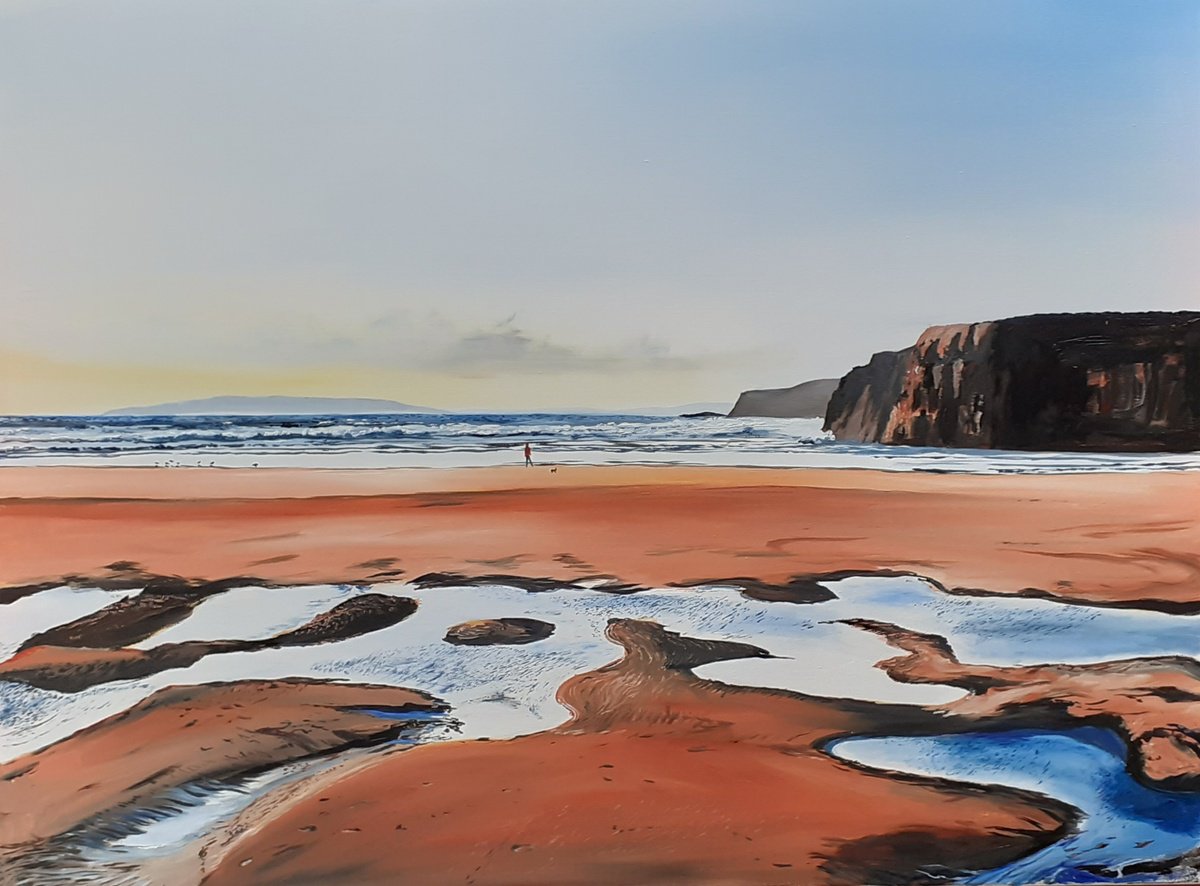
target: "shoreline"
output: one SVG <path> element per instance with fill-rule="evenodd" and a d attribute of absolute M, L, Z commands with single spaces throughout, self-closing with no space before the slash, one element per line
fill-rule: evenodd
<path fill-rule="evenodd" d="M 177 576 L 196 583 L 239 578 L 273 584 L 368 584 L 442 574 L 471 578 L 505 576 L 562 582 L 605 581 L 652 588 L 748 579 L 773 585 L 836 572 L 903 572 L 929 578 L 954 593 L 1019 594 L 1076 602 L 1188 612 L 1200 608 L 1199 474 L 1190 472 L 976 475 L 828 469 L 595 466 L 550 470 L 518 467 L 434 469 L 10 468 L 0 471 L 0 588 L 33 590 L 54 584 L 126 586 L 142 577 Z"/>
<path fill-rule="evenodd" d="M 928 470 L 890 470 L 858 466 L 841 467 L 739 466 L 652 464 L 536 465 L 532 468 L 513 465 L 447 467 L 336 467 L 108 466 L 0 465 L 0 504 L 11 500 L 50 499 L 310 498 L 326 496 L 370 496 L 462 491 L 482 492 L 586 487 L 703 485 L 709 487 L 770 486 L 929 491 L 934 483 L 937 491 L 993 486 L 1061 488 L 1108 485 L 1110 493 L 1162 477 L 1191 481 L 1200 489 L 1200 469 L 1164 468 L 1141 472 L 1119 471 L 981 473 Z"/>

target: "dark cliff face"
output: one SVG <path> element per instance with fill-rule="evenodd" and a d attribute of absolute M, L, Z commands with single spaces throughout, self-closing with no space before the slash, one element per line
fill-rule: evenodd
<path fill-rule="evenodd" d="M 1007 447 L 1027 449 L 1058 448 L 1055 443 L 1063 440 L 1067 448 L 1188 450 L 1200 448 L 1200 312 L 1182 312 L 1175 314 L 1102 314 L 1019 317 L 999 324 L 994 360 L 1004 385 L 1003 442 Z"/>
<path fill-rule="evenodd" d="M 878 441 L 885 435 L 892 407 L 899 401 L 905 374 L 904 368 L 911 360 L 914 348 L 901 351 L 880 352 L 873 355 L 867 365 L 855 368 L 843 378 L 828 403 L 824 429 L 833 431 L 837 438 L 862 441 Z"/>
<path fill-rule="evenodd" d="M 987 323 L 930 328 L 910 349 L 876 354 L 867 365 L 850 371 L 831 399 L 824 427 L 841 440 L 929 446 L 1056 450 L 1175 451 L 1200 449 L 1200 313 L 1196 312 L 1032 315 Z"/>

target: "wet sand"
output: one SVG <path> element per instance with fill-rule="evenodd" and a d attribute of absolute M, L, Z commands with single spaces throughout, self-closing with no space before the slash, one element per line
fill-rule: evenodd
<path fill-rule="evenodd" d="M 157 574 L 201 582 L 240 576 L 269 583 L 368 583 L 440 573 L 582 580 L 608 579 L 638 586 L 660 586 L 742 578 L 772 583 L 834 571 L 906 571 L 930 577 L 950 588 L 993 593 L 1051 595 L 1060 599 L 1195 613 L 1200 605 L 1200 473 L 979 476 L 846 470 L 660 467 L 562 467 L 555 474 L 544 468 L 335 470 L 156 468 L 0 468 L 0 588 L 0 600 L 64 580 L 123 587 Z"/>
<path fill-rule="evenodd" d="M 149 590 L 31 638 L 5 668 L 35 676 L 108 677 L 156 652 L 121 649 L 189 616 L 197 601 L 243 584 L 375 583 L 424 578 L 424 585 L 499 578 L 535 590 L 553 583 L 607 581 L 615 592 L 722 581 L 758 598 L 803 603 L 829 596 L 819 577 L 860 572 L 923 574 L 952 592 L 1035 595 L 1178 612 L 1200 612 L 1200 473 L 985 476 L 818 470 L 566 467 L 451 470 L 0 469 L 0 605 L 62 583 Z M 607 882 L 816 883 L 911 882 L 1002 865 L 1060 837 L 1073 812 L 1044 797 L 865 771 L 821 752 L 825 742 L 846 735 L 932 733 L 977 728 L 981 719 L 1050 724 L 1063 718 L 1048 680 L 1071 683 L 1079 716 L 1124 723 L 1145 777 L 1173 783 L 1193 777 L 1186 734 L 1160 735 L 1159 721 L 1189 703 L 1195 686 L 1179 668 L 1007 669 L 962 665 L 948 652 L 901 632 L 887 636 L 911 655 L 888 664 L 898 679 L 958 681 L 976 694 L 945 710 L 811 697 L 783 691 L 732 687 L 695 677 L 689 669 L 707 661 L 766 654 L 744 644 L 681 638 L 649 622 L 617 621 L 608 634 L 626 653 L 618 663 L 568 679 L 559 692 L 573 719 L 559 728 L 506 741 L 457 741 L 383 755 L 269 799 L 238 816 L 238 833 L 219 831 L 164 882 L 209 884 L 459 882 L 570 884 Z M 388 737 L 396 727 L 360 708 L 435 702 L 409 690 L 274 681 L 269 692 L 249 683 L 166 689 L 123 714 L 0 768 L 0 809 L 0 843 L 22 854 L 84 821 L 96 821 L 182 783 L 228 776 Z M 334 618 L 331 637 L 357 632 L 356 623 Z M 1010 677 L 1023 687 L 1011 706 L 1003 704 Z M 1153 696 L 1155 717 L 1138 719 L 1145 697 Z M 1105 710 L 1114 679 L 1118 710 Z"/>
<path fill-rule="evenodd" d="M 387 738 L 404 728 L 401 723 L 366 714 L 364 708 L 439 711 L 446 706 L 424 693 L 391 686 L 345 684 L 316 680 L 296 679 L 169 687 L 126 710 L 41 751 L 0 765 L 0 871 L 4 866 L 4 851 L 24 850 L 86 822 L 96 826 L 98 816 L 126 811 L 175 787 L 202 780 L 230 778 L 272 766 Z"/>
<path fill-rule="evenodd" d="M 938 707 L 948 714 L 982 721 L 1028 719 L 1042 727 L 1071 719 L 1109 726 L 1121 736 L 1129 749 L 1128 767 L 1135 776 L 1160 788 L 1194 791 L 1200 788 L 1200 662 L 1186 656 L 1160 656 L 1108 661 L 1082 665 L 1048 664 L 1003 667 L 960 662 L 944 638 L 865 619 L 852 619 L 848 623 L 881 636 L 909 654 L 882 661 L 876 665 L 899 682 L 944 684 L 968 689 L 968 697 Z"/>
<path fill-rule="evenodd" d="M 932 715 L 918 708 L 822 699 L 779 691 L 737 688 L 697 678 L 688 669 L 701 663 L 762 654 L 746 644 L 692 640 L 643 621 L 613 620 L 607 634 L 626 651 L 621 661 L 570 679 L 558 693 L 574 717 L 558 729 L 507 741 L 481 741 L 425 746 L 384 758 L 269 811 L 241 841 L 212 856 L 206 886 L 339 883 L 458 883 L 531 884 L 662 883 L 744 884 L 925 882 L 925 867 L 984 869 L 1006 863 L 1060 837 L 1072 813 L 1060 804 L 1013 791 L 980 789 L 870 774 L 820 752 L 819 745 L 834 736 L 886 728 L 937 728 Z"/>

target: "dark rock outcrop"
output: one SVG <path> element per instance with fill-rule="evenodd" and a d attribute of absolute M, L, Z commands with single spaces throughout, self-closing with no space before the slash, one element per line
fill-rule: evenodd
<path fill-rule="evenodd" d="M 547 638 L 555 632 L 555 626 L 551 623 L 529 618 L 498 618 L 500 619 L 468 621 L 451 627 L 444 637 L 445 642 L 457 645 L 518 645 L 531 643 Z"/>
<path fill-rule="evenodd" d="M 0 681 L 12 681 L 52 691 L 71 693 L 114 681 L 139 679 L 171 669 L 187 668 L 209 655 L 237 652 L 252 652 L 264 649 L 307 646 L 341 641 L 389 627 L 407 618 L 417 610 L 417 602 L 411 598 L 369 593 L 353 597 L 316 616 L 297 628 L 262 639 L 236 640 L 200 640 L 162 644 L 145 650 L 136 648 L 93 648 L 81 645 L 53 645 L 44 640 L 38 645 L 27 644 L 19 652 L 0 664 Z M 63 644 L 76 638 L 68 632 Z"/>
<path fill-rule="evenodd" d="M 983 323 L 929 328 L 912 348 L 880 353 L 845 376 L 830 400 L 824 425 L 837 439 L 890 444 L 1031 450 L 1184 451 L 1200 448 L 1200 311 L 1035 315 Z"/>
<path fill-rule="evenodd" d="M 742 392 L 728 417 L 821 418 L 825 416 L 829 398 L 838 387 L 839 379 L 815 379 L 789 388 L 754 390 Z"/>
<path fill-rule="evenodd" d="M 344 600 L 329 610 L 314 617 L 306 623 L 294 629 L 259 642 L 265 647 L 288 647 L 313 645 L 340 641 L 387 628 L 407 618 L 417 611 L 417 602 L 411 598 L 375 593 L 366 593 Z"/>
<path fill-rule="evenodd" d="M 147 639 L 156 633 L 186 619 L 198 605 L 208 598 L 235 588 L 267 583 L 251 578 L 233 578 L 212 582 L 193 582 L 177 577 L 154 577 L 146 580 L 141 593 L 114 602 L 97 611 L 31 636 L 20 646 L 19 650 L 40 646 L 111 648 L 130 645 Z M 97 581 L 98 586 L 104 587 L 103 582 Z"/>

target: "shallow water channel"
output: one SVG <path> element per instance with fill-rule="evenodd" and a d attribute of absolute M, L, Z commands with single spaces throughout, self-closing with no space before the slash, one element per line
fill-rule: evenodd
<path fill-rule="evenodd" d="M 567 678 L 617 659 L 621 650 L 603 637 L 609 618 L 649 618 L 685 635 L 750 642 L 780 657 L 715 663 L 697 669 L 698 676 L 743 685 L 781 688 L 816 695 L 920 705 L 946 703 L 964 695 L 960 688 L 895 683 L 874 665 L 898 653 L 880 638 L 837 622 L 849 618 L 868 618 L 946 637 L 961 660 L 998 665 L 1094 661 L 1148 655 L 1200 655 L 1197 617 L 1072 605 L 1036 599 L 951 596 L 916 578 L 862 577 L 828 583 L 839 599 L 813 604 L 763 603 L 728 587 L 655 590 L 625 595 L 573 588 L 533 593 L 504 586 L 417 589 L 409 584 L 235 589 L 202 602 L 191 617 L 138 645 L 145 647 L 188 640 L 253 639 L 295 627 L 338 602 L 367 591 L 407 595 L 420 603 L 415 615 L 384 630 L 325 645 L 212 655 L 187 668 L 67 694 L 0 682 L 0 758 L 9 759 L 45 746 L 132 705 L 168 684 L 303 676 L 400 685 L 427 691 L 451 704 L 450 722 L 405 739 L 420 742 L 462 738 L 506 738 L 559 725 L 569 716 L 554 695 Z M 1122 882 L 1122 866 L 1180 855 L 1200 844 L 1200 795 L 1154 791 L 1137 783 L 1123 770 L 1124 750 L 1111 733 L 1085 727 L 1061 732 L 996 732 L 937 737 L 844 739 L 830 749 L 836 755 L 873 767 L 1030 789 L 1074 805 L 1086 813 L 1080 832 L 1011 866 L 981 875 L 976 882 Z M 32 633 L 93 611 L 130 593 L 59 588 L 8 604 L 0 630 L 0 655 L 8 654 Z M 462 621 L 504 617 L 536 618 L 556 625 L 552 637 L 521 646 L 456 646 L 443 641 L 447 628 Z M 158 819 L 144 828 L 154 839 L 125 838 L 123 848 L 136 853 L 206 825 L 197 804 L 218 821 L 243 802 L 220 793 L 187 804 L 187 827 Z"/>

